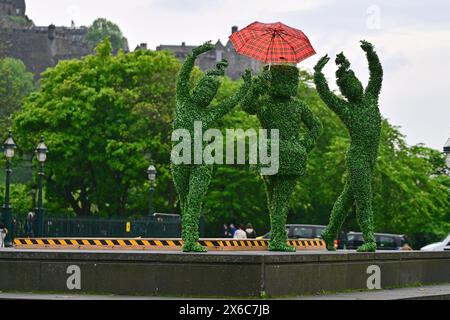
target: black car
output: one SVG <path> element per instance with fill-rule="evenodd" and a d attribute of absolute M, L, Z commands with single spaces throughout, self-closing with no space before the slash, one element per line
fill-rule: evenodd
<path fill-rule="evenodd" d="M 408 242 L 404 235 L 386 234 L 376 233 L 375 237 L 377 245 L 377 250 L 401 250 L 404 246 L 408 244 Z M 347 235 L 346 245 L 346 249 L 351 250 L 355 250 L 365 242 L 363 238 L 362 233 L 353 232 L 349 232 Z"/>
<path fill-rule="evenodd" d="M 289 239 L 321 239 L 321 234 L 327 226 L 319 225 L 293 224 L 287 224 L 286 226 L 286 230 Z M 336 243 L 338 249 L 345 249 L 345 233 L 341 233 L 341 238 Z M 260 239 L 270 239 L 271 234 L 270 232 L 259 238 Z"/>

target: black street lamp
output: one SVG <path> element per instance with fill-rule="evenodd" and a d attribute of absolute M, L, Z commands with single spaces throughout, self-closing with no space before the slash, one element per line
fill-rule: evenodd
<path fill-rule="evenodd" d="M 12 246 L 12 219 L 10 201 L 10 178 L 12 170 L 11 167 L 11 160 L 14 156 L 16 147 L 17 147 L 13 139 L 12 133 L 9 131 L 8 137 L 4 143 L 3 148 L 4 154 L 6 158 L 6 182 L 5 197 L 5 201 L 3 209 L 3 217 L 4 223 L 8 231 L 4 243 L 5 241 L 6 246 Z"/>
<path fill-rule="evenodd" d="M 36 157 L 39 163 L 38 182 L 38 202 L 36 212 L 37 228 L 36 233 L 37 237 L 43 237 L 44 225 L 44 219 L 43 196 L 43 179 L 45 175 L 44 169 L 44 165 L 47 158 L 48 149 L 45 143 L 44 137 L 41 137 L 40 143 L 38 145 L 35 151 Z"/>
<path fill-rule="evenodd" d="M 155 183 L 157 171 L 154 165 L 150 165 L 147 171 L 148 174 L 148 178 L 150 182 L 150 193 L 149 212 L 149 217 L 153 217 L 155 211 L 154 208 L 154 199 Z"/>

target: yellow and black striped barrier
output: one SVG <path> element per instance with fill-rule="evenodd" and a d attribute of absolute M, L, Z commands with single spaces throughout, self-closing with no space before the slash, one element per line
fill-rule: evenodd
<path fill-rule="evenodd" d="M 100 250 L 173 250 L 181 250 L 183 243 L 181 239 L 149 239 L 137 238 L 133 239 L 91 238 L 18 238 L 13 241 L 16 249 L 67 249 Z M 223 239 L 201 239 L 198 243 L 211 251 L 263 251 L 268 249 L 269 240 L 245 240 Z M 308 250 L 326 250 L 325 241 L 317 239 L 298 239 L 288 241 L 289 245 L 296 247 L 299 251 Z"/>

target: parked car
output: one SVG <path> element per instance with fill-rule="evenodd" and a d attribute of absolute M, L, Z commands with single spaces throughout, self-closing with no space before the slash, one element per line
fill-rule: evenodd
<path fill-rule="evenodd" d="M 377 245 L 377 250 L 401 250 L 409 243 L 404 235 L 388 234 L 376 233 L 375 237 Z M 355 250 L 365 242 L 363 238 L 362 233 L 352 232 L 347 233 L 346 245 L 346 249 L 351 250 Z"/>
<path fill-rule="evenodd" d="M 321 234 L 327 226 L 319 225 L 293 224 L 286 224 L 286 230 L 289 239 L 321 239 Z M 345 249 L 345 233 L 342 232 L 341 237 L 335 244 L 337 249 Z M 269 232 L 264 235 L 257 239 L 270 239 L 271 233 Z"/>
<path fill-rule="evenodd" d="M 450 251 L 450 233 L 443 241 L 431 244 L 428 245 L 422 248 L 421 247 L 421 251 Z"/>

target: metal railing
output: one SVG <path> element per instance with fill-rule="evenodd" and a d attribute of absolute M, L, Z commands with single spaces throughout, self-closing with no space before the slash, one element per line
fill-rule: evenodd
<path fill-rule="evenodd" d="M 112 218 L 46 218 L 44 221 L 44 237 L 94 237 L 117 238 L 133 238 L 137 237 L 150 238 L 179 238 L 181 235 L 181 222 L 179 216 L 172 216 L 159 216 L 140 219 Z M 35 220 L 31 223 L 25 219 L 15 219 L 13 223 L 13 233 L 14 237 L 34 237 L 35 233 Z"/>

